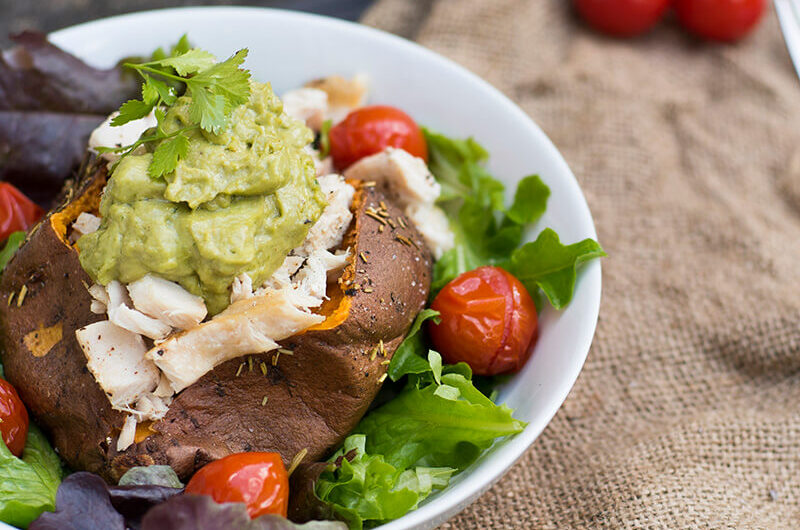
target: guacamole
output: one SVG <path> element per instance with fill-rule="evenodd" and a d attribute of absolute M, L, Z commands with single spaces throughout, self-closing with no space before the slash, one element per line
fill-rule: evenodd
<path fill-rule="evenodd" d="M 204 298 L 211 314 L 218 313 L 229 304 L 229 288 L 236 275 L 246 272 L 258 286 L 279 267 L 290 250 L 301 244 L 326 205 L 316 180 L 313 161 L 303 148 L 313 140 L 313 134 L 306 126 L 282 113 L 282 104 L 269 85 L 252 82 L 250 102 L 234 109 L 228 129 L 218 135 L 197 129 L 190 132 L 189 150 L 174 172 L 161 179 L 153 179 L 146 173 L 153 154 L 131 155 L 123 158 L 110 177 L 100 205 L 101 225 L 96 232 L 81 237 L 78 242 L 81 264 L 91 278 L 104 286 L 113 280 L 128 284 L 150 273 L 179 283 L 191 292 Z M 188 123 L 189 100 L 184 96 L 166 113 L 165 128 L 169 133 Z"/>

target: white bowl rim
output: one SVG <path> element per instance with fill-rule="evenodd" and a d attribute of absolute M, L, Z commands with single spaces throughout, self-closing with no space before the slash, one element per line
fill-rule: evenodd
<path fill-rule="evenodd" d="M 83 32 L 99 30 L 103 25 L 155 16 L 172 16 L 194 12 L 206 12 L 213 15 L 234 16 L 263 16 L 280 18 L 323 26 L 346 27 L 348 31 L 360 34 L 369 39 L 381 40 L 431 61 L 465 81 L 479 86 L 482 91 L 514 119 L 523 121 L 534 136 L 551 151 L 563 173 L 571 178 L 570 184 L 582 201 L 582 211 L 577 219 L 587 237 L 598 238 L 588 205 L 576 179 L 558 150 L 536 123 L 516 104 L 486 81 L 457 63 L 418 44 L 392 34 L 354 22 L 303 12 L 263 7 L 227 6 L 206 6 L 202 7 L 181 7 L 142 11 L 109 17 L 74 25 L 48 34 L 48 38 L 58 46 Z M 381 530 L 399 530 L 439 524 L 458 513 L 504 475 L 538 437 L 564 402 L 578 377 L 589 351 L 596 327 L 601 295 L 601 265 L 598 259 L 582 267 L 576 288 L 588 291 L 586 305 L 593 316 L 591 325 L 577 331 L 580 354 L 573 373 L 563 378 L 557 397 L 549 400 L 549 406 L 539 416 L 538 421 L 529 423 L 525 430 L 512 438 L 495 454 L 499 465 L 490 470 L 468 476 L 455 486 L 450 487 L 430 502 L 401 518 L 381 526 Z"/>

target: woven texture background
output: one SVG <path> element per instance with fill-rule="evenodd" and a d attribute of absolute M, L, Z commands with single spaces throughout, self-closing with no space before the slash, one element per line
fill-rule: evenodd
<path fill-rule="evenodd" d="M 772 12 L 753 35 L 736 46 L 707 45 L 683 34 L 671 20 L 646 37 L 632 41 L 612 41 L 590 32 L 572 17 L 567 0 L 382 0 L 365 16 L 365 23 L 409 37 L 471 69 L 515 100 L 551 137 L 575 172 L 588 199 L 605 250 L 603 298 L 597 334 L 584 371 L 560 412 L 525 456 L 492 490 L 443 528 L 539 528 L 594 527 L 657 528 L 800 528 L 800 88 Z"/>

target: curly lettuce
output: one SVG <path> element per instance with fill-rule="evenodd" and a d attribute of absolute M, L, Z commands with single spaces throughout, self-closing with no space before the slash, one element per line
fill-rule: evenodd
<path fill-rule="evenodd" d="M 437 312 L 428 310 L 419 315 L 410 334 L 396 353 L 389 370 L 397 379 L 407 377 L 406 385 L 394 398 L 367 414 L 337 453 L 331 457 L 329 467 L 316 480 L 315 491 L 318 500 L 327 505 L 327 511 L 354 529 L 375 525 L 400 517 L 414 509 L 433 492 L 448 485 L 451 477 L 471 464 L 497 439 L 520 432 L 526 424 L 513 418 L 511 409 L 504 405 L 497 405 L 478 390 L 471 381 L 471 372 L 467 364 L 443 365 L 440 354 L 429 349 L 424 357 L 420 330 L 424 320 L 436 318 Z"/>

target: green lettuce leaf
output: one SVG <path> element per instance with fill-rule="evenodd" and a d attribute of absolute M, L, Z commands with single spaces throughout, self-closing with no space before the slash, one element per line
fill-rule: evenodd
<path fill-rule="evenodd" d="M 8 263 L 24 241 L 27 233 L 23 231 L 18 231 L 10 234 L 4 246 L 0 252 L 0 271 L 2 271 Z"/>
<path fill-rule="evenodd" d="M 382 455 L 387 463 L 403 470 L 412 466 L 449 467 L 461 470 L 473 462 L 483 450 L 489 447 L 495 439 L 522 431 L 525 424 L 513 418 L 511 409 L 504 405 L 496 405 L 474 387 L 470 381 L 460 374 L 450 373 L 441 376 L 442 383 L 458 391 L 457 398 L 451 399 L 455 393 L 449 388 L 446 396 L 436 392 L 441 385 L 431 384 L 421 388 L 410 387 L 393 400 L 373 411 L 363 419 L 356 430 L 367 436 L 367 452 Z"/>
<path fill-rule="evenodd" d="M 430 365 L 422 356 L 427 349 L 424 338 L 424 334 L 421 329 L 423 324 L 427 319 L 439 323 L 438 312 L 432 309 L 425 309 L 418 314 L 405 338 L 395 352 L 390 363 L 387 371 L 389 378 L 393 381 L 397 381 L 404 376 L 410 374 L 420 374 L 430 370 Z"/>
<path fill-rule="evenodd" d="M 410 337 L 405 356 L 406 360 L 398 366 L 413 367 L 413 371 L 407 372 L 408 380 L 406 387 L 393 399 L 368 413 L 342 447 L 330 460 L 330 468 L 323 472 L 316 482 L 315 491 L 318 500 L 326 504 L 330 512 L 354 529 L 395 519 L 414 509 L 435 490 L 446 487 L 452 475 L 464 469 L 498 438 L 520 432 L 526 424 L 513 418 L 508 406 L 498 406 L 476 389 L 470 381 L 471 371 L 467 364 L 443 365 L 440 353 L 427 349 L 427 359 L 416 344 L 417 339 Z M 422 322 L 437 317 L 434 310 L 416 319 L 414 336 L 418 336 Z"/>
<path fill-rule="evenodd" d="M 566 306 L 572 298 L 576 277 L 576 269 L 582 262 L 607 255 L 596 241 L 588 239 L 569 245 L 563 245 L 554 231 L 548 228 L 541 232 L 535 241 L 524 245 L 513 252 L 510 262 L 503 266 L 522 282 L 530 292 L 534 292 L 537 287 L 541 289 L 555 308 L 560 309 Z"/>
<path fill-rule="evenodd" d="M 332 461 L 340 461 L 339 465 L 323 472 L 316 483 L 316 493 L 320 499 L 331 504 L 334 514 L 349 524 L 351 528 L 361 528 L 364 521 L 386 521 L 398 518 L 414 508 L 436 488 L 445 487 L 454 470 L 450 468 L 436 468 L 420 467 L 404 470 L 386 463 L 382 456 L 368 454 L 365 449 L 366 439 L 364 435 L 354 434 L 346 439 L 342 448 L 332 457 Z"/>
<path fill-rule="evenodd" d="M 55 496 L 62 477 L 62 468 L 60 460 L 36 425 L 30 424 L 22 459 L 16 458 L 0 440 L 0 520 L 13 526 L 25 528 L 43 512 L 55 510 Z"/>
<path fill-rule="evenodd" d="M 432 291 L 436 292 L 448 282 L 463 272 L 504 259 L 508 259 L 511 253 L 521 242 L 525 226 L 537 221 L 545 211 L 550 191 L 537 175 L 528 176 L 519 181 L 511 207 L 506 208 L 504 198 L 505 186 L 487 171 L 483 165 L 489 157 L 487 151 L 473 139 L 452 139 L 424 128 L 429 152 L 429 168 L 442 187 L 441 205 L 448 215 L 457 245 L 435 263 Z"/>
<path fill-rule="evenodd" d="M 504 201 L 504 186 L 483 167 L 489 155 L 474 139 L 455 139 L 424 129 L 429 152 L 429 168 L 442 187 L 441 206 L 447 213 L 455 238 L 455 247 L 447 252 L 435 263 L 431 290 L 433 295 L 460 274 L 484 265 L 501 265 L 523 281 L 534 300 L 540 300 L 540 289 L 555 308 L 563 308 L 571 300 L 574 288 L 576 267 L 585 261 L 605 255 L 598 243 L 590 239 L 568 246 L 561 245 L 557 235 L 550 228 L 543 231 L 535 242 L 521 246 L 526 229 L 540 219 L 546 209 L 550 191 L 547 185 L 536 175 L 525 176 L 518 184 L 511 205 L 506 207 Z"/>

